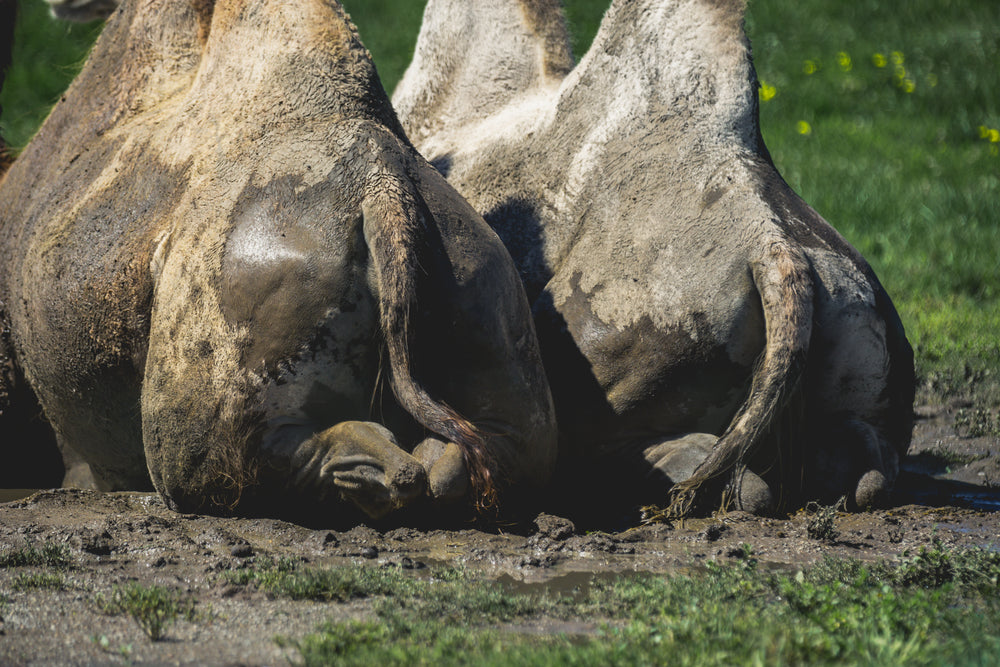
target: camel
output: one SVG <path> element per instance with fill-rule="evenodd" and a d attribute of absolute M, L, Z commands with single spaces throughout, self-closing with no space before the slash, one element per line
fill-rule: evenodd
<path fill-rule="evenodd" d="M 216 0 L 126 0 L 109 21 L 80 74 L 8 173 L 0 191 L 0 290 L 8 355 L 34 392 L 63 447 L 86 460 L 100 490 L 155 489 L 176 511 L 205 513 L 307 511 L 325 517 L 382 517 L 403 509 L 429 512 L 458 507 L 502 511 L 547 483 L 557 454 L 554 414 L 528 306 L 516 269 L 496 234 L 408 142 L 353 25 L 336 0 Z M 4 451 L 20 446 L 4 437 Z"/>
<path fill-rule="evenodd" d="M 886 503 L 911 436 L 914 377 L 912 351 L 890 299 L 864 257 L 784 183 L 760 135 L 756 76 L 744 28 L 744 0 L 612 0 L 591 48 L 575 66 L 559 0 L 429 0 L 412 62 L 392 97 L 400 120 L 414 143 L 500 235 L 515 260 L 530 300 L 560 427 L 560 469 L 572 469 L 571 478 L 608 480 L 614 470 L 621 490 L 646 488 L 676 516 L 723 507 L 765 513 L 815 500 L 862 508 Z"/>

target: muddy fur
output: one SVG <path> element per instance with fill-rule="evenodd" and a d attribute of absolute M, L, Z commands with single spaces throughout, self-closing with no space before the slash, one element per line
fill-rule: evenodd
<path fill-rule="evenodd" d="M 438 505 L 425 488 L 427 473 L 410 453 L 429 434 L 455 444 L 462 461 L 447 460 L 437 469 L 468 476 L 472 491 L 465 504 L 486 507 L 545 484 L 554 466 L 555 418 L 526 299 L 509 255 L 484 221 L 410 145 L 352 24 L 334 0 L 308 0 L 290 5 L 259 0 L 127 0 L 110 19 L 85 66 L 0 187 L 0 248 L 11 260 L 0 267 L 0 299 L 7 303 L 12 355 L 44 408 L 63 450 L 84 458 L 101 490 L 155 488 L 175 510 L 226 513 L 298 503 L 300 509 L 333 513 L 353 511 L 351 504 L 373 517 L 413 503 L 433 513 Z M 394 393 L 377 391 L 387 377 Z"/>
<path fill-rule="evenodd" d="M 590 49 L 569 73 L 543 66 L 550 53 L 570 53 L 565 30 L 534 30 L 530 0 L 492 0 L 480 3 L 429 0 L 414 58 L 392 99 L 416 145 L 498 232 L 514 258 L 529 295 L 560 424 L 560 468 L 567 484 L 590 490 L 596 481 L 618 492 L 637 488 L 635 475 L 675 480 L 673 472 L 642 456 L 703 432 L 719 441 L 690 478 L 674 485 L 671 498 L 675 515 L 739 505 L 743 471 L 760 476 L 783 507 L 847 495 L 851 507 L 885 502 L 910 439 L 914 382 L 912 352 L 890 299 L 861 255 L 789 188 L 774 167 L 760 133 L 756 77 L 743 24 L 743 0 L 613 0 Z M 562 25 L 548 13 L 547 25 Z"/>

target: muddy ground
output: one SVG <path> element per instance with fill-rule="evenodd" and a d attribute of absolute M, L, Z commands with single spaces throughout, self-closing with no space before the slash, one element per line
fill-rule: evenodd
<path fill-rule="evenodd" d="M 257 558 L 290 556 L 305 559 L 311 567 L 356 563 L 427 571 L 422 566 L 459 565 L 477 569 L 509 586 L 569 589 L 592 577 L 624 572 L 671 572 L 689 568 L 708 559 L 733 560 L 747 543 L 765 565 L 800 567 L 828 555 L 869 559 L 892 558 L 938 541 L 953 547 L 1000 548 L 1000 448 L 997 437 L 964 437 L 955 430 L 961 403 L 918 408 L 915 435 L 892 509 L 835 516 L 833 541 L 822 541 L 808 535 L 816 515 L 804 511 L 785 519 L 759 518 L 737 512 L 725 516 L 643 526 L 620 532 L 597 532 L 578 529 L 566 519 L 545 515 L 516 531 L 383 529 L 361 526 L 345 531 L 311 528 L 271 519 L 217 518 L 171 513 L 155 495 L 125 493 L 107 494 L 67 489 L 38 492 L 22 500 L 0 504 L 0 551 L 49 542 L 68 545 L 74 564 L 66 573 L 64 590 L 18 589 L 17 578 L 39 568 L 0 568 L 0 665 L 39 664 L 188 664 L 245 665 L 286 664 L 297 656 L 273 643 L 274 636 L 302 637 L 323 621 L 370 614 L 370 604 L 363 601 L 340 604 L 269 599 L 266 594 L 225 584 L 218 573 L 250 564 Z M 182 590 L 197 600 L 198 618 L 173 625 L 164 641 L 151 642 L 130 617 L 102 615 L 94 598 L 130 580 Z"/>

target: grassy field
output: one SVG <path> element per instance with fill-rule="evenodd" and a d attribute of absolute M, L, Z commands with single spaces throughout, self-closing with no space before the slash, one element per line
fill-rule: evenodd
<path fill-rule="evenodd" d="M 309 569 L 289 560 L 223 573 L 223 580 L 235 586 L 251 586 L 272 596 L 340 603 L 361 598 L 373 598 L 375 619 L 326 624 L 302 640 L 276 640 L 299 651 L 305 665 L 457 665 L 476 664 L 499 665 L 759 665 L 763 664 L 878 665 L 995 664 L 1000 657 L 1000 608 L 996 598 L 1000 554 L 982 550 L 953 551 L 939 546 L 906 556 L 898 562 L 865 564 L 851 560 L 830 560 L 798 572 L 771 572 L 758 567 L 752 548 L 744 545 L 742 558 L 735 566 L 710 563 L 689 575 L 620 577 L 593 581 L 589 586 L 558 594 L 540 587 L 533 593 L 511 591 L 470 571 L 434 568 L 427 577 L 415 578 L 398 569 L 368 568 Z M 563 631 L 537 631 L 554 625 Z"/>
<path fill-rule="evenodd" d="M 993 0 L 885 2 L 866 0 L 844 3 L 753 0 L 748 21 L 761 83 L 763 133 L 779 168 L 793 187 L 868 257 L 898 307 L 917 355 L 919 373 L 946 392 L 985 377 L 995 386 L 1000 373 L 1000 143 L 1000 19 Z M 3 94 L 5 136 L 16 146 L 25 144 L 82 61 L 100 25 L 74 26 L 50 21 L 38 0 L 25 0 L 12 71 Z M 388 91 L 398 81 L 412 53 L 423 3 L 412 0 L 344 0 L 377 64 Z M 607 4 L 606 0 L 566 0 L 577 54 L 585 52 Z"/>

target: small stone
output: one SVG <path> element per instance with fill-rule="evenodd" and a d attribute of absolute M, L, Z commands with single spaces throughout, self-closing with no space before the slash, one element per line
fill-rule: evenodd
<path fill-rule="evenodd" d="M 538 529 L 538 534 L 553 540 L 563 540 L 568 538 L 575 533 L 575 526 L 571 520 L 543 513 L 537 516 L 534 522 Z"/>
<path fill-rule="evenodd" d="M 370 559 L 374 559 L 378 557 L 378 551 L 375 547 L 371 546 L 366 546 L 361 549 L 360 554 L 363 558 Z"/>

